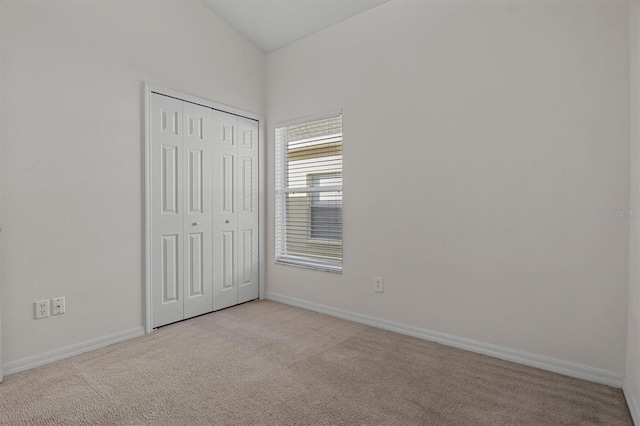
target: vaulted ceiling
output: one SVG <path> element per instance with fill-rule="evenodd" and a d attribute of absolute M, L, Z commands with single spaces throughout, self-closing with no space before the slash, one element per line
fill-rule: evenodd
<path fill-rule="evenodd" d="M 264 52 L 270 52 L 374 7 L 384 3 L 390 0 L 204 0 L 211 8 L 250 40 Z"/>

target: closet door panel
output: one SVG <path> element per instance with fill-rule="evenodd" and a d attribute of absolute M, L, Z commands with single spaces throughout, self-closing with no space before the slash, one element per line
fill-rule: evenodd
<path fill-rule="evenodd" d="M 238 117 L 238 124 L 238 182 L 236 190 L 238 196 L 238 240 L 239 245 L 238 256 L 239 271 L 238 284 L 238 303 L 242 303 L 259 297 L 259 290 L 258 279 L 259 275 L 258 254 L 259 241 L 258 225 L 259 221 L 258 210 L 258 121 Z"/>
<path fill-rule="evenodd" d="M 238 264 L 237 223 L 238 199 L 236 191 L 237 183 L 237 116 L 214 110 L 213 169 L 213 255 L 212 259 L 213 271 L 213 311 L 238 304 L 237 268 Z"/>
<path fill-rule="evenodd" d="M 212 252 L 212 216 L 213 208 L 212 201 L 213 145 L 214 133 L 213 110 L 192 103 L 184 102 L 183 106 L 184 128 L 184 176 L 185 188 L 183 221 L 185 233 L 184 262 L 185 266 L 184 287 L 184 319 L 210 312 L 213 308 L 212 301 L 213 282 L 211 260 Z"/>
<path fill-rule="evenodd" d="M 183 226 L 182 209 L 184 194 L 183 188 L 182 117 L 182 101 L 159 95 L 152 94 L 151 129 L 151 249 L 151 276 L 152 286 L 153 328 L 183 319 L 184 312 L 183 305 L 184 266 L 183 251 Z"/>

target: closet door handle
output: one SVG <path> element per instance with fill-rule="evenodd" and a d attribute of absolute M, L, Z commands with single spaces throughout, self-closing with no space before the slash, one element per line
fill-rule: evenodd
<path fill-rule="evenodd" d="M 195 221 L 197 222 L 193 222 L 192 225 L 193 226 L 198 226 L 199 224 L 199 222 Z"/>
<path fill-rule="evenodd" d="M 225 223 L 228 224 L 230 223 L 230 220 L 225 220 Z"/>

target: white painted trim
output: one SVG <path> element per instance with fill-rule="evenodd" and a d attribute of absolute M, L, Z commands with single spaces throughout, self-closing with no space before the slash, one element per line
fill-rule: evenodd
<path fill-rule="evenodd" d="M 625 376 L 623 383 L 623 391 L 631 416 L 635 426 L 640 426 L 640 410 L 637 399 L 635 397 L 629 380 Z"/>
<path fill-rule="evenodd" d="M 622 388 L 624 376 L 617 373 L 525 352 L 452 335 L 420 328 L 356 313 L 309 302 L 299 299 L 268 292 L 266 298 L 270 300 L 345 319 L 379 328 L 446 345 L 508 361 L 541 369 L 618 388 Z"/>
<path fill-rule="evenodd" d="M 327 111 L 323 112 L 305 116 L 298 117 L 277 123 L 274 126 L 274 128 L 284 127 L 303 123 L 312 121 L 316 121 L 329 118 L 336 117 L 343 114 L 343 110 L 342 109 Z"/>
<path fill-rule="evenodd" d="M 264 284 L 265 276 L 264 264 L 265 242 L 265 204 L 266 166 L 264 130 L 264 119 L 262 115 L 257 114 L 232 107 L 203 98 L 160 86 L 149 82 L 144 82 L 144 146 L 144 221 L 144 261 L 145 315 L 144 329 L 146 334 L 150 334 L 153 330 L 153 318 L 151 274 L 151 259 L 148 255 L 151 251 L 151 182 L 150 169 L 151 143 L 150 139 L 151 131 L 150 127 L 151 119 L 151 94 L 156 93 L 235 115 L 257 121 L 259 128 L 258 154 L 259 184 L 259 220 L 258 224 L 259 252 L 259 298 L 264 300 L 265 290 Z"/>
<path fill-rule="evenodd" d="M 27 370 L 70 357 L 118 343 L 137 337 L 145 335 L 145 331 L 143 327 L 137 327 L 132 329 L 115 333 L 105 336 L 87 341 L 74 345 L 44 353 L 45 354 L 28 357 L 20 360 L 9 362 L 3 365 L 5 376 Z"/>
<path fill-rule="evenodd" d="M 144 247 L 143 245 L 144 266 L 143 275 L 145 291 L 145 322 L 144 326 L 146 334 L 150 334 L 153 330 L 153 310 L 151 282 L 151 258 L 150 254 L 151 246 L 151 231 L 150 227 L 151 221 L 151 177 L 150 172 L 151 158 L 151 139 L 150 141 L 151 130 L 150 126 L 151 120 L 151 94 L 154 86 L 145 82 L 144 85 L 144 183 L 144 227 L 143 231 Z"/>
<path fill-rule="evenodd" d="M 261 115 L 236 108 L 207 99 L 185 93 L 175 90 L 163 87 L 149 82 L 145 82 L 145 90 L 149 96 L 151 92 L 152 92 L 200 105 L 224 112 L 258 121 L 262 123 L 264 119 Z"/>
<path fill-rule="evenodd" d="M 264 120 L 260 119 L 259 122 L 258 160 L 259 190 L 259 204 L 258 225 L 259 231 L 258 235 L 259 241 L 259 297 L 261 300 L 265 299 L 265 270 L 266 236 L 266 176 L 266 150 L 265 127 Z"/>

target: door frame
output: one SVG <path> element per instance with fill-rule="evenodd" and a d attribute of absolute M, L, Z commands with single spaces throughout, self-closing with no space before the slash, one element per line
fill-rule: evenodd
<path fill-rule="evenodd" d="M 264 127 L 264 116 L 222 104 L 203 98 L 160 86 L 149 82 L 144 82 L 143 94 L 144 104 L 144 121 L 143 125 L 144 133 L 143 142 L 144 156 L 144 215 L 143 238 L 143 251 L 144 265 L 143 272 L 145 313 L 144 318 L 146 335 L 153 331 L 153 307 L 151 275 L 151 175 L 151 94 L 154 93 L 166 96 L 254 120 L 258 122 L 258 177 L 259 181 L 258 208 L 258 225 L 259 299 L 264 299 L 265 295 L 264 287 L 265 221 L 265 203 L 266 165 Z"/>

